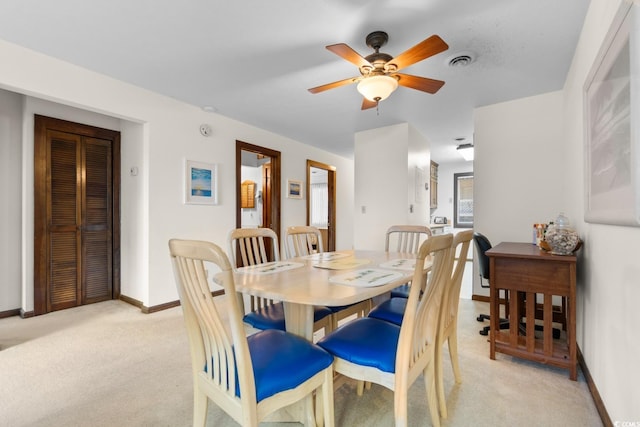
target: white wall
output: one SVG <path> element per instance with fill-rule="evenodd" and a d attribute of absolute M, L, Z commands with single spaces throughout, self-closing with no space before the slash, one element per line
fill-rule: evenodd
<path fill-rule="evenodd" d="M 619 6 L 628 2 L 620 0 L 592 0 L 564 89 L 564 108 L 563 115 L 565 123 L 562 148 L 565 155 L 565 172 L 562 183 L 567 190 L 563 195 L 567 205 L 567 211 L 585 242 L 581 255 L 579 267 L 577 336 L 580 349 L 612 421 L 633 421 L 637 423 L 640 419 L 640 389 L 640 366 L 637 361 L 640 350 L 638 335 L 640 328 L 640 311 L 637 306 L 640 299 L 640 228 L 587 223 L 583 221 L 585 187 L 584 182 L 583 89 L 587 76 Z M 640 7 L 635 5 L 636 13 Z"/>
<path fill-rule="evenodd" d="M 21 299 L 21 286 L 9 286 L 9 284 L 19 284 L 21 279 L 21 255 L 22 247 L 21 243 L 22 205 L 21 201 L 22 163 L 22 129 L 21 120 L 23 101 L 23 97 L 17 94 L 0 90 L 0 194 L 2 198 L 0 205 L 0 312 L 3 307 L 16 309 L 20 307 Z"/>
<path fill-rule="evenodd" d="M 177 300 L 177 295 L 168 256 L 167 241 L 173 237 L 211 240 L 225 247 L 227 232 L 235 226 L 235 142 L 240 140 L 282 152 L 282 178 L 305 179 L 307 158 L 335 166 L 337 170 L 337 248 L 352 248 L 353 210 L 353 161 L 216 114 L 206 113 L 199 108 L 176 101 L 5 42 L 0 40 L 0 57 L 4 58 L 0 71 L 0 89 L 28 95 L 28 104 L 21 119 L 22 135 L 20 151 L 24 170 L 12 169 L 12 175 L 21 174 L 24 180 L 18 201 L 22 206 L 22 216 L 2 217 L 3 227 L 10 229 L 23 229 L 21 236 L 8 243 L 12 249 L 22 247 L 21 262 L 28 277 L 20 277 L 20 273 L 14 273 L 0 284 L 0 292 L 12 295 L 7 301 L 0 301 L 0 312 L 18 308 L 14 293 L 23 292 L 22 310 L 33 310 L 33 112 L 40 111 L 52 116 L 90 124 L 97 118 L 108 121 L 101 126 L 122 131 L 122 249 L 122 293 L 138 300 L 150 307 Z M 185 158 L 219 164 L 219 206 L 183 205 L 183 164 Z M 305 201 L 282 198 L 282 229 L 295 224 L 304 224 L 306 220 Z M 207 122 L 213 126 L 213 135 L 207 138 L 199 134 L 199 125 Z M 16 198 L 10 191 L 1 186 L 1 199 Z M 138 167 L 138 176 L 129 176 L 131 166 Z M 8 249 L 0 247 L 0 259 L 8 256 Z"/>
<path fill-rule="evenodd" d="M 493 105 L 476 109 L 474 115 L 474 145 L 475 149 L 474 170 L 474 229 L 488 237 L 494 245 L 503 241 L 532 242 L 532 224 L 553 220 L 561 210 L 574 221 L 570 207 L 564 198 L 563 181 L 566 165 L 561 147 L 564 143 L 562 114 L 563 98 L 561 91 Z M 474 294 L 488 295 L 488 290 L 480 288 L 478 275 L 474 274 Z"/>
<path fill-rule="evenodd" d="M 422 202 L 416 202 L 415 167 L 421 167 L 425 173 L 425 179 L 429 179 L 429 142 L 408 124 L 404 123 L 356 133 L 354 153 L 355 167 L 354 228 L 354 248 L 359 249 L 384 249 L 385 233 L 389 226 L 396 224 L 428 224 L 429 198 L 425 189 Z M 413 212 L 409 211 L 413 204 Z"/>
<path fill-rule="evenodd" d="M 408 126 L 408 166 L 409 170 L 408 183 L 408 202 L 409 206 L 406 224 L 424 225 L 428 225 L 429 221 L 430 203 L 430 192 L 424 185 L 430 182 L 430 144 L 427 138 L 419 132 L 410 123 Z"/>

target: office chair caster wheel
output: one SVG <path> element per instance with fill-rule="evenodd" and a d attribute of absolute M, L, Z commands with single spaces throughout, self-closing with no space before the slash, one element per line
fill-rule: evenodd
<path fill-rule="evenodd" d="M 489 320 L 489 318 L 490 316 L 485 314 L 481 314 L 477 317 L 477 321 L 480 322 L 487 320 Z"/>

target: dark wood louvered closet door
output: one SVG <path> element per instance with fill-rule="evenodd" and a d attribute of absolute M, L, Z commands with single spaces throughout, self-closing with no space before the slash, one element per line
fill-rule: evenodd
<path fill-rule="evenodd" d="M 112 182 L 111 177 L 111 146 L 110 141 L 91 138 L 87 138 L 83 144 L 85 168 L 86 174 L 83 189 L 84 213 L 83 217 L 82 256 L 84 262 L 82 268 L 83 284 L 83 303 L 89 303 L 111 299 L 112 295 L 111 265 L 112 259 L 111 226 L 112 222 L 111 207 Z"/>
<path fill-rule="evenodd" d="M 119 262 L 114 263 L 114 255 L 119 253 L 119 210 L 118 171 L 114 159 L 119 159 L 119 133 L 102 129 L 36 116 L 35 154 L 36 166 L 35 192 L 36 246 L 35 250 L 34 303 L 35 315 L 43 313 L 111 299 L 119 295 Z"/>

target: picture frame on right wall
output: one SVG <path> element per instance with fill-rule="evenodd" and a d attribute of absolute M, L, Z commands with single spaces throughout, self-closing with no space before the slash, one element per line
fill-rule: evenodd
<path fill-rule="evenodd" d="M 585 158 L 585 213 L 584 218 L 586 222 L 620 225 L 640 226 L 640 121 L 631 119 L 638 116 L 640 104 L 640 41 L 638 21 L 640 17 L 637 8 L 632 2 L 623 1 L 605 38 L 585 82 L 584 91 Z"/>

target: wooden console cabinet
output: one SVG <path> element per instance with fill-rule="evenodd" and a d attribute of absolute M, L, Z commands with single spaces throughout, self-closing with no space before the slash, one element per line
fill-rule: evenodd
<path fill-rule="evenodd" d="M 495 360 L 495 353 L 498 352 L 550 365 L 568 369 L 570 380 L 577 380 L 577 359 L 576 336 L 576 265 L 577 259 L 575 255 L 563 256 L 550 254 L 529 243 L 513 243 L 508 242 L 499 244 L 486 252 L 490 259 L 490 358 Z M 553 339 L 554 314 L 552 296 L 562 296 L 566 302 L 566 309 L 564 313 L 566 324 L 566 338 Z M 506 290 L 509 298 L 509 316 L 510 324 L 508 330 L 499 330 L 500 305 L 499 298 L 500 290 Z M 542 296 L 542 332 L 535 332 L 537 294 Z"/>

